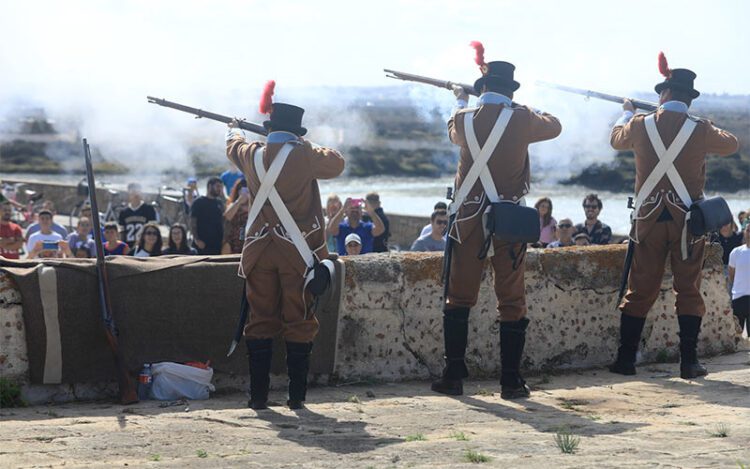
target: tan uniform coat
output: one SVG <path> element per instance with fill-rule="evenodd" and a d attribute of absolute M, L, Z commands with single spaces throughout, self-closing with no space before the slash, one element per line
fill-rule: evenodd
<path fill-rule="evenodd" d="M 537 113 L 524 106 L 514 106 L 512 116 L 504 133 L 488 162 L 488 167 L 500 198 L 504 200 L 518 201 L 529 192 L 530 178 L 528 145 L 535 142 L 551 139 L 560 134 L 561 126 L 557 118 L 545 113 Z M 450 235 L 455 240 L 449 284 L 448 306 L 472 307 L 476 303 L 484 262 L 477 257 L 485 238 L 482 223 L 482 215 L 489 202 L 479 180 L 477 180 L 457 213 Z M 518 243 L 511 245 L 494 241 L 495 254 L 491 259 L 495 273 L 495 288 L 498 299 L 498 311 L 502 320 L 513 321 L 521 319 L 526 312 L 523 276 L 524 272 L 525 252 Z M 485 104 L 478 108 L 461 110 L 449 121 L 448 126 L 450 140 L 460 147 L 460 157 L 456 178 L 456 188 L 460 187 L 473 163 L 464 132 L 464 119 L 468 112 L 474 111 L 473 123 L 479 146 L 483 146 L 504 106 L 500 104 Z M 521 255 L 514 270 L 511 252 Z"/>
<path fill-rule="evenodd" d="M 671 261 L 677 313 L 698 316 L 705 314 L 705 307 L 700 291 L 701 269 L 703 261 L 704 237 L 694 238 L 688 234 L 689 258 L 682 260 L 680 245 L 685 216 L 689 208 L 679 197 L 671 183 L 665 174 L 645 200 L 636 217 L 630 237 L 636 243 L 629 281 L 629 289 L 620 308 L 626 314 L 637 317 L 645 317 L 658 296 L 667 255 Z M 705 181 L 705 156 L 712 153 L 725 155 L 738 151 L 738 140 L 731 134 L 715 127 L 708 120 L 698 119 L 696 127 L 684 147 L 675 160 L 674 164 L 684 183 L 693 202 L 702 198 Z M 611 145 L 618 150 L 632 150 L 635 154 L 636 177 L 635 188 L 637 193 L 659 161 L 645 129 L 644 119 L 647 114 L 633 116 L 627 124 L 614 127 L 611 134 Z M 660 109 L 655 116 L 657 129 L 666 149 L 672 143 L 688 116 L 683 113 Z M 670 213 L 672 220 L 657 222 L 665 208 Z"/>
<path fill-rule="evenodd" d="M 281 224 L 270 202 L 266 201 L 260 213 L 246 234 L 241 260 L 240 274 L 247 279 L 247 294 L 251 312 L 250 322 L 245 329 L 245 336 L 252 338 L 270 338 L 282 331 L 288 342 L 310 342 L 317 331 L 317 320 L 306 310 L 309 298 L 303 297 L 303 284 L 306 267 L 299 253 Z M 291 151 L 276 182 L 275 187 L 280 197 L 297 223 L 310 248 L 320 260 L 329 256 L 325 240 L 325 225 L 317 179 L 329 179 L 340 175 L 344 168 L 344 159 L 336 150 L 319 147 L 313 147 L 309 141 L 295 142 L 296 147 Z M 254 152 L 265 144 L 261 142 L 248 143 L 242 137 L 235 137 L 227 142 L 227 158 L 243 172 L 248 183 L 251 204 L 261 185 L 254 163 Z M 283 144 L 275 143 L 267 146 L 263 159 L 264 167 L 267 171 Z"/>

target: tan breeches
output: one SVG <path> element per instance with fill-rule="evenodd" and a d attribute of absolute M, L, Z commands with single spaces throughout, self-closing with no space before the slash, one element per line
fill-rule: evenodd
<path fill-rule="evenodd" d="M 669 256 L 673 275 L 673 287 L 676 298 L 676 311 L 678 315 L 689 315 L 702 317 L 705 313 L 705 304 L 700 293 L 701 275 L 704 257 L 704 239 L 693 244 L 689 258 L 683 261 L 680 246 L 682 226 L 671 221 L 657 223 L 645 239 L 635 245 L 627 292 L 620 307 L 621 312 L 634 317 L 646 317 L 651 307 L 659 295 L 667 256 Z M 692 238 L 688 234 L 688 246 Z"/>
<path fill-rule="evenodd" d="M 253 339 L 264 339 L 274 337 L 281 334 L 287 342 L 312 342 L 320 326 L 312 310 L 306 312 L 306 306 L 311 304 L 311 295 L 305 291 L 303 298 L 304 278 L 289 263 L 280 251 L 271 246 L 260 257 L 246 278 L 247 286 L 247 297 L 250 308 L 250 319 L 244 330 L 245 337 Z"/>
<path fill-rule="evenodd" d="M 492 239 L 495 255 L 489 259 L 494 271 L 494 285 L 497 301 L 497 311 L 501 321 L 517 321 L 525 317 L 526 312 L 524 276 L 525 270 L 525 249 L 521 252 L 522 243 L 509 244 Z M 482 275 L 487 261 L 478 259 L 478 254 L 484 241 L 484 232 L 479 226 L 461 243 L 454 242 L 452 256 L 447 307 L 472 307 L 476 304 Z M 515 269 L 511 250 L 517 256 Z"/>

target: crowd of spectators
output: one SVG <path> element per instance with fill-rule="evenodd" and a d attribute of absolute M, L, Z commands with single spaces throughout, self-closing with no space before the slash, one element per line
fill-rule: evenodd
<path fill-rule="evenodd" d="M 140 184 L 132 183 L 127 186 L 128 204 L 119 212 L 118 223 L 104 223 L 101 234 L 106 255 L 130 255 L 138 257 L 152 257 L 161 255 L 238 254 L 242 252 L 245 226 L 250 204 L 250 196 L 245 178 L 235 167 L 207 181 L 205 195 L 200 195 L 195 178 L 188 178 L 183 191 L 183 208 L 189 215 L 189 226 L 174 224 L 162 235 L 158 213 L 151 204 L 145 202 Z M 28 258 L 45 257 L 96 257 L 91 208 L 87 203 L 83 205 L 76 225 L 69 234 L 65 226 L 55 222 L 55 204 L 49 200 L 44 201 L 33 222 L 24 230 L 12 221 L 13 206 L 6 200 L 0 199 L 0 256 L 17 260 L 24 250 Z M 358 255 L 388 251 L 399 246 L 389 246 L 390 222 L 384 210 L 378 193 L 370 192 L 363 198 L 347 198 L 343 203 L 338 195 L 332 194 L 327 198 L 324 210 L 327 248 L 329 252 L 341 255 Z M 595 194 L 587 194 L 582 202 L 583 221 L 576 224 L 569 218 L 563 218 L 558 222 L 553 215 L 553 201 L 548 197 L 539 198 L 534 205 L 540 215 L 540 240 L 532 247 L 553 248 L 608 244 L 612 242 L 612 229 L 599 219 L 603 206 L 601 199 Z M 434 205 L 429 224 L 425 225 L 410 246 L 410 251 L 444 251 L 449 219 L 448 205 L 440 200 Z M 721 228 L 710 240 L 722 245 L 725 271 L 729 276 L 731 253 L 743 246 L 743 233 L 750 224 L 750 216 L 746 210 L 738 214 L 739 226 L 733 222 Z"/>

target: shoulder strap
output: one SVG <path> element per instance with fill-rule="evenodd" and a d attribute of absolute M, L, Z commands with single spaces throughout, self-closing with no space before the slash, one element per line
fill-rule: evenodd
<path fill-rule="evenodd" d="M 475 133 L 473 124 L 474 112 L 468 112 L 464 114 L 464 129 L 469 151 L 473 160 L 472 166 L 460 186 L 451 207 L 451 213 L 457 212 L 477 180 L 481 178 L 482 187 L 490 200 L 496 203 L 499 199 L 495 186 L 487 166 L 488 161 L 495 150 L 506 129 L 513 112 L 511 108 L 503 107 L 483 147 L 480 147 Z"/>
<path fill-rule="evenodd" d="M 675 160 L 686 144 L 696 126 L 696 121 L 687 118 L 668 150 L 664 145 L 656 126 L 655 115 L 651 114 L 644 119 L 646 130 L 650 141 L 659 161 L 637 193 L 634 208 L 636 215 L 645 200 L 652 192 L 660 180 L 666 175 L 679 196 L 688 208 L 693 204 L 685 185 L 674 165 Z"/>
<path fill-rule="evenodd" d="M 287 143 L 283 145 L 267 173 L 264 168 L 262 162 L 263 154 L 262 149 L 257 150 L 255 156 L 255 168 L 261 181 L 261 190 L 270 181 L 270 189 L 265 190 L 266 199 L 269 200 L 282 225 L 291 238 L 292 242 L 308 268 L 310 268 L 314 265 L 315 261 L 314 255 L 297 224 L 275 188 L 274 185 L 279 175 L 281 168 L 294 147 L 292 144 Z M 253 207 L 259 201 L 260 189 L 253 203 Z M 246 226 L 246 232 L 251 228 L 250 217 L 248 217 L 248 223 Z M 274 166 L 280 160 L 277 171 L 273 174 Z M 261 206 L 266 202 L 263 199 Z"/>
<path fill-rule="evenodd" d="M 267 173 L 263 166 L 263 158 L 265 147 L 260 147 L 255 150 L 254 154 L 255 170 L 258 174 L 261 184 L 259 189 L 252 202 L 245 227 L 245 234 L 249 231 L 252 225 L 259 214 L 263 206 L 268 199 L 270 193 L 274 188 L 275 183 L 287 158 L 294 146 L 285 143 L 282 147 L 274 160 L 270 166 Z"/>

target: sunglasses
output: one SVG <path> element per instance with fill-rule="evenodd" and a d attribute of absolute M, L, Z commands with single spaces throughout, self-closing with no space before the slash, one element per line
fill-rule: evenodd
<path fill-rule="evenodd" d="M 154 231 L 146 231 L 144 234 L 148 236 L 149 235 L 158 236 L 159 233 Z"/>
<path fill-rule="evenodd" d="M 435 224 L 436 223 L 438 225 L 447 225 L 448 223 L 448 221 L 446 220 L 436 220 Z"/>
<path fill-rule="evenodd" d="M 567 228 L 571 228 L 572 226 L 572 224 L 559 224 L 558 227 L 563 229 Z"/>
<path fill-rule="evenodd" d="M 599 209 L 598 205 L 583 205 L 584 209 L 592 209 L 594 210 Z"/>

